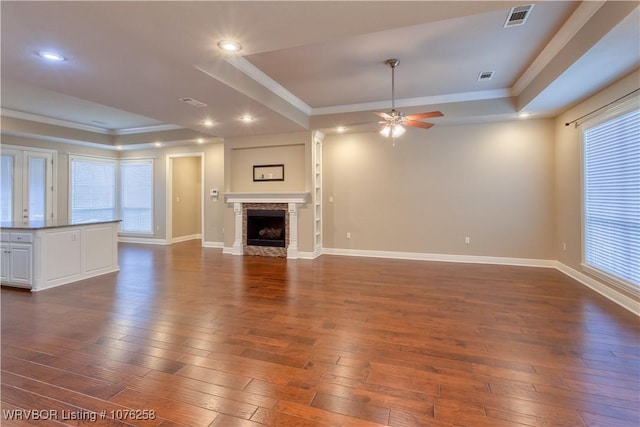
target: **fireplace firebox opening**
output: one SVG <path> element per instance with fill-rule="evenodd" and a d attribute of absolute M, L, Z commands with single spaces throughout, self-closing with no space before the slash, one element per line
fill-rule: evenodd
<path fill-rule="evenodd" d="M 285 247 L 286 235 L 285 218 L 286 212 L 282 210 L 257 210 L 247 209 L 247 245 L 258 246 Z"/>

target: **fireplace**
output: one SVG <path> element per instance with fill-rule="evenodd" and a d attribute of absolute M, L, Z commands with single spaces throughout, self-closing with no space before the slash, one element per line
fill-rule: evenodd
<path fill-rule="evenodd" d="M 234 241 L 233 246 L 228 253 L 236 255 L 252 255 L 290 258 L 295 259 L 299 258 L 298 243 L 298 208 L 306 203 L 309 196 L 309 192 L 277 192 L 269 193 L 265 192 L 255 193 L 240 192 L 236 193 L 230 192 L 224 195 L 226 203 L 233 203 L 234 217 Z M 284 219 L 283 233 L 281 239 L 268 239 L 272 240 L 283 240 L 285 243 L 279 242 L 279 246 L 263 246 L 249 242 L 248 231 L 248 211 L 276 211 L 280 212 L 277 217 L 270 217 L 268 221 L 276 219 L 280 220 Z M 278 235 L 277 226 L 267 222 L 267 229 L 261 234 Z M 262 212 L 258 212 L 260 216 L 265 216 Z M 257 231 L 263 230 L 264 226 Z"/>
<path fill-rule="evenodd" d="M 285 220 L 286 212 L 283 210 L 263 210 L 247 209 L 247 218 L 246 245 L 253 246 L 267 246 L 284 248 L 286 240 L 286 229 Z"/>

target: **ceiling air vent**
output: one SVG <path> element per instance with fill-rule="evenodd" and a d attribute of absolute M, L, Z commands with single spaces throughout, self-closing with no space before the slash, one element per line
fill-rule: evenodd
<path fill-rule="evenodd" d="M 206 104 L 190 97 L 182 97 L 184 98 L 179 98 L 180 101 L 195 107 L 205 107 L 208 105 Z"/>
<path fill-rule="evenodd" d="M 494 73 L 494 71 L 484 71 L 480 73 L 478 77 L 478 81 L 486 81 L 491 79 Z"/>
<path fill-rule="evenodd" d="M 530 4 L 525 6 L 520 6 L 512 8 L 508 16 L 504 26 L 505 28 L 515 26 L 523 25 L 526 21 L 534 5 Z"/>

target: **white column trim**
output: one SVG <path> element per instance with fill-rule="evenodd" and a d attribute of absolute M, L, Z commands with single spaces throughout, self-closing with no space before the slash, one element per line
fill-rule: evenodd
<path fill-rule="evenodd" d="M 287 258 L 292 259 L 298 259 L 298 214 L 297 216 L 298 204 L 296 203 L 288 203 L 289 221 L 289 244 L 287 248 Z"/>
<path fill-rule="evenodd" d="M 234 255 L 243 255 L 243 244 L 242 240 L 243 234 L 243 204 L 240 202 L 234 202 L 235 228 L 235 238 L 231 253 Z"/>

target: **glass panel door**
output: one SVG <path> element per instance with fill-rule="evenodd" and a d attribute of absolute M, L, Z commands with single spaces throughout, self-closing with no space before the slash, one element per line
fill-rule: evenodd
<path fill-rule="evenodd" d="M 8 154 L 1 154 L 0 159 L 0 221 L 5 222 L 12 222 L 14 215 L 14 164 L 15 156 Z"/>
<path fill-rule="evenodd" d="M 26 190 L 28 197 L 28 218 L 31 220 L 42 220 L 53 217 L 46 207 L 52 203 L 47 199 L 51 197 L 51 179 L 47 176 L 51 174 L 51 154 L 41 153 L 34 153 L 26 152 L 27 166 L 27 171 Z"/>
<path fill-rule="evenodd" d="M 53 154 L 49 152 L 29 151 L 14 149 L 3 149 L 1 157 L 0 184 L 0 220 L 5 221 L 19 221 L 53 219 Z"/>

